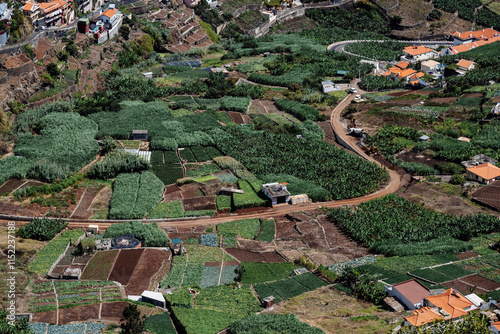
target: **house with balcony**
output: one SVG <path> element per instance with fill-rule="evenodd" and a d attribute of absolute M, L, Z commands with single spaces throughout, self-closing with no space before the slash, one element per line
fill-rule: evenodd
<path fill-rule="evenodd" d="M 40 17 L 41 12 L 40 10 L 40 6 L 34 2 L 29 1 L 21 8 L 25 17 L 32 23 L 36 22 Z"/>

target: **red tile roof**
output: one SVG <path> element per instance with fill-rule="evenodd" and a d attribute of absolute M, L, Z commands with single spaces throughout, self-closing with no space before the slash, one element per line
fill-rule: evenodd
<path fill-rule="evenodd" d="M 456 37 L 463 40 L 466 39 L 474 38 L 479 39 L 488 39 L 493 37 L 500 36 L 500 32 L 497 31 L 490 28 L 486 28 L 488 29 L 484 29 L 476 31 L 467 31 L 462 33 L 458 32 L 459 31 L 453 33 L 452 36 Z"/>
<path fill-rule="evenodd" d="M 468 171 L 476 175 L 477 175 L 486 180 L 490 180 L 494 178 L 500 177 L 500 168 L 496 167 L 496 166 L 489 163 L 483 163 L 485 164 L 480 164 L 480 165 L 467 168 L 467 172 Z"/>
<path fill-rule="evenodd" d="M 405 320 L 412 324 L 414 326 L 420 326 L 434 321 L 443 318 L 439 313 L 432 308 L 430 307 L 423 307 L 423 308 L 412 311 L 412 315 L 405 318 Z"/>
<path fill-rule="evenodd" d="M 420 45 L 421 46 L 412 45 L 414 46 L 409 46 L 404 48 L 403 51 L 413 56 L 415 56 L 427 53 L 434 51 L 433 50 L 424 46 Z"/>
<path fill-rule="evenodd" d="M 433 305 L 446 311 L 450 315 L 452 319 L 468 314 L 468 311 L 465 311 L 464 309 L 474 305 L 467 299 L 458 291 L 450 288 L 440 295 L 430 296 L 425 299 Z"/>
<path fill-rule="evenodd" d="M 393 289 L 395 289 L 398 291 L 407 299 L 413 304 L 421 303 L 425 297 L 430 296 L 429 290 L 423 285 L 415 279 L 410 280 L 406 281 L 393 285 Z"/>

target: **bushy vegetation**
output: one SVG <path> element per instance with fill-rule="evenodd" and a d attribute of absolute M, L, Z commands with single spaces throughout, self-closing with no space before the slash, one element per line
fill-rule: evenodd
<path fill-rule="evenodd" d="M 55 112 L 51 109 L 47 108 L 29 114 L 33 117 L 44 115 L 37 120 L 26 117 L 17 125 L 19 130 L 19 137 L 14 151 L 17 157 L 1 160 L 0 169 L 1 182 L 12 177 L 28 177 L 50 182 L 62 179 L 76 172 L 95 158 L 99 150 L 98 143 L 94 138 L 97 128 L 94 122 L 75 113 L 67 112 L 63 113 Z M 30 131 L 35 125 L 38 135 L 33 135 Z"/>
<path fill-rule="evenodd" d="M 500 231 L 500 221 L 497 217 L 480 214 L 460 217 L 428 210 L 396 195 L 388 195 L 381 198 L 362 203 L 354 209 L 344 208 L 333 209 L 329 215 L 338 225 L 357 240 L 364 242 L 368 246 L 389 254 L 395 254 L 400 250 L 409 254 L 432 254 L 450 251 L 458 252 L 468 248 L 464 244 L 451 239 L 441 239 L 441 243 L 430 241 L 440 238 L 451 238 L 466 241 L 480 233 L 488 233 Z M 403 250 L 403 245 L 407 245 L 407 248 Z"/>
<path fill-rule="evenodd" d="M 156 334 L 175 334 L 177 333 L 173 325 L 168 312 L 163 312 L 165 313 L 149 316 L 147 317 L 144 324 L 147 331 Z"/>
<path fill-rule="evenodd" d="M 345 50 L 354 54 L 377 60 L 392 61 L 395 59 L 399 59 L 402 54 L 402 49 L 406 46 L 406 44 L 393 41 L 387 41 L 382 43 L 376 42 L 364 42 L 354 43 L 346 45 Z"/>
<path fill-rule="evenodd" d="M 113 193 L 110 204 L 109 218 L 114 219 L 125 219 L 142 218 L 152 211 L 161 200 L 164 189 L 164 183 L 148 170 L 140 174 L 136 173 L 125 173 L 118 175 L 113 186 Z"/>
<path fill-rule="evenodd" d="M 225 96 L 222 98 L 221 107 L 222 109 L 228 111 L 235 111 L 239 112 L 244 113 L 246 112 L 250 104 L 251 100 L 250 98 L 241 97 L 237 97 Z"/>
<path fill-rule="evenodd" d="M 22 238 L 27 238 L 37 240 L 46 241 L 52 239 L 67 226 L 67 223 L 59 219 L 36 218 L 27 224 L 20 227 L 16 234 Z"/>
<path fill-rule="evenodd" d="M 287 262 L 281 263 L 270 263 L 248 262 L 243 262 L 240 266 L 241 279 L 241 283 L 246 284 L 251 284 L 260 283 L 279 280 L 284 279 L 290 277 L 295 269 L 299 268 L 298 266 L 292 263 Z"/>
<path fill-rule="evenodd" d="M 229 333 L 234 334 L 257 333 L 272 333 L 305 334 L 320 334 L 325 332 L 318 328 L 313 327 L 308 324 L 299 321 L 296 315 L 290 314 L 261 314 L 259 315 L 253 315 L 238 321 L 230 325 L 229 329 Z"/>
<path fill-rule="evenodd" d="M 114 238 L 121 235 L 134 235 L 137 239 L 141 241 L 143 246 L 148 247 L 166 247 L 169 245 L 169 241 L 168 237 L 164 231 L 155 223 L 148 224 L 144 224 L 140 222 L 136 222 L 132 221 L 132 222 L 121 223 L 117 224 L 113 224 L 109 227 L 104 235 L 105 238 Z"/>
<path fill-rule="evenodd" d="M 278 99 L 274 102 L 279 109 L 285 111 L 291 114 L 299 119 L 303 121 L 308 120 L 318 121 L 321 120 L 325 120 L 325 116 L 316 109 L 312 107 L 293 101 L 286 99 Z"/>
<path fill-rule="evenodd" d="M 79 182 L 83 180 L 85 174 L 76 174 L 75 176 L 65 179 L 59 182 L 55 182 L 50 184 L 45 184 L 38 186 L 26 186 L 16 190 L 13 192 L 14 198 L 20 200 L 26 197 L 31 197 L 44 194 L 53 194 L 58 193 L 69 187 L 76 185 Z"/>
<path fill-rule="evenodd" d="M 399 88 L 403 87 L 402 83 L 394 81 L 388 77 L 372 75 L 366 75 L 362 77 L 362 78 L 359 84 L 361 88 L 371 91 L 377 90 L 390 89 Z"/>
<path fill-rule="evenodd" d="M 249 181 L 239 180 L 238 183 L 239 188 L 244 191 L 244 194 L 234 193 L 233 196 L 233 206 L 235 210 L 243 209 L 246 208 L 257 207 L 265 205 L 267 201 L 264 199 L 260 198 L 248 182 Z"/>
<path fill-rule="evenodd" d="M 90 178 L 105 179 L 115 178 L 119 173 L 137 173 L 148 169 L 151 165 L 146 160 L 135 155 L 130 154 L 124 151 L 115 150 L 107 154 L 103 160 L 99 161 L 93 165 L 86 175 Z"/>
<path fill-rule="evenodd" d="M 289 174 L 315 183 L 328 191 L 331 195 L 330 199 L 339 199 L 357 197 L 375 191 L 378 187 L 379 183 L 387 178 L 387 173 L 378 167 L 322 141 L 302 138 L 295 138 L 284 135 L 278 135 L 254 131 L 246 128 L 234 127 L 216 137 L 217 146 L 227 154 L 235 158 L 242 163 L 260 177 L 273 173 L 280 174 Z"/>

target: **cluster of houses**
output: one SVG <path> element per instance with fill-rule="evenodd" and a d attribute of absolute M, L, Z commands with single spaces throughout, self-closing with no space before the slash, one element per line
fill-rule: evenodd
<path fill-rule="evenodd" d="M 403 326 L 413 326 L 417 327 L 427 325 L 439 320 L 444 320 L 459 321 L 461 317 L 466 315 L 473 310 L 485 310 L 497 304 L 496 301 L 491 300 L 487 302 L 474 293 L 464 295 L 457 290 L 452 288 L 446 290 L 440 289 L 434 290 L 430 290 L 416 279 L 412 279 L 391 286 L 386 288 L 388 295 L 396 299 L 408 310 L 412 311 L 412 314 L 404 318 Z M 491 322 L 492 333 L 495 327 L 500 329 L 500 322 Z"/>

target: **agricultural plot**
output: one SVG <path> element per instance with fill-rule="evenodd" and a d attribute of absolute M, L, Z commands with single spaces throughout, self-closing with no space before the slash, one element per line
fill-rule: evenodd
<path fill-rule="evenodd" d="M 201 290 L 197 296 L 193 299 L 184 288 L 175 291 L 173 295 L 166 296 L 172 304 L 172 309 L 175 315 L 188 333 L 199 334 L 210 334 L 218 332 L 227 327 L 233 322 L 256 312 L 260 309 L 259 305 L 249 286 L 244 286 L 237 288 L 226 286 L 216 286 L 206 288 Z M 197 322 L 192 320 L 197 318 Z"/>
<path fill-rule="evenodd" d="M 271 295 L 275 297 L 279 301 L 291 298 L 326 285 L 327 284 L 311 273 L 306 273 L 290 278 L 269 283 L 256 284 L 255 288 L 261 300 Z"/>
<path fill-rule="evenodd" d="M 38 252 L 36 257 L 29 265 L 30 270 L 43 275 L 47 274 L 47 273 L 53 264 L 65 250 L 68 245 L 70 241 L 74 242 L 84 234 L 82 230 L 75 229 L 73 230 L 68 230 L 63 232 L 57 237 L 49 242 L 43 249 Z"/>
<path fill-rule="evenodd" d="M 294 123 L 289 119 L 280 114 L 276 113 L 270 113 L 265 115 L 267 116 L 267 117 L 275 122 L 280 125 L 290 125 Z"/>
<path fill-rule="evenodd" d="M 239 236 L 246 239 L 255 240 L 253 239 L 260 240 L 257 238 L 260 234 L 260 239 L 267 239 L 265 241 L 271 241 L 274 237 L 274 221 L 270 220 L 262 222 L 257 218 L 250 219 L 243 219 L 236 221 L 228 222 L 217 225 L 217 232 L 225 237 L 232 237 Z M 272 232 L 272 237 L 270 236 Z"/>
<path fill-rule="evenodd" d="M 181 165 L 178 163 L 167 163 L 163 164 L 153 164 L 151 170 L 165 185 L 173 184 L 179 179 L 183 177 L 183 171 Z M 167 158 L 166 154 L 164 158 Z M 178 161 L 177 155 L 176 157 L 177 161 Z"/>
<path fill-rule="evenodd" d="M 209 286 L 213 284 L 218 284 L 220 273 L 220 263 L 227 261 L 234 261 L 234 258 L 226 254 L 221 248 L 208 246 L 194 245 L 187 245 L 186 243 L 185 247 L 188 255 L 176 256 L 174 257 L 171 269 L 165 278 L 161 282 L 161 287 L 180 287 L 203 284 L 205 286 Z M 215 263 L 219 263 L 218 266 L 210 266 Z M 212 267 L 212 269 L 207 268 Z"/>
<path fill-rule="evenodd" d="M 111 250 L 107 251 L 97 252 L 89 262 L 86 267 L 81 277 L 82 280 L 107 280 L 109 273 L 114 262 L 119 252 L 118 250 Z"/>
<path fill-rule="evenodd" d="M 146 318 L 145 323 L 145 329 L 149 332 L 153 334 L 178 334 L 173 324 L 168 312 L 164 312 L 164 313 L 156 315 L 152 315 Z"/>
<path fill-rule="evenodd" d="M 255 240 L 262 241 L 270 241 L 274 240 L 275 234 L 275 223 L 273 219 L 268 219 L 270 220 L 263 220 L 262 223 L 260 230 L 258 234 L 255 239 Z"/>
<path fill-rule="evenodd" d="M 447 110 L 447 107 L 424 106 L 417 105 L 410 107 L 394 107 L 390 109 L 392 111 L 412 116 L 416 116 L 426 118 L 437 118 L 441 114 Z"/>
<path fill-rule="evenodd" d="M 204 164 L 200 165 L 190 164 L 186 165 L 187 171 L 187 177 L 194 177 L 194 178 L 219 172 L 221 170 L 215 164 L 211 163 L 207 164 Z"/>
<path fill-rule="evenodd" d="M 76 323 L 65 325 L 56 325 L 45 323 L 30 323 L 29 328 L 33 330 L 34 334 L 53 334 L 68 333 L 91 334 L 98 334 L 102 333 L 107 324 L 103 323 L 96 323 L 90 322 L 88 323 Z"/>
<path fill-rule="evenodd" d="M 96 124 L 92 121 L 75 113 L 68 112 L 60 113 L 55 112 L 39 118 L 37 133 L 40 135 L 35 136 L 31 133 L 31 129 L 25 124 L 26 127 L 16 129 L 19 138 L 14 150 L 15 156 L 2 160 L 0 164 L 0 183 L 4 182 L 10 178 L 32 178 L 50 182 L 67 177 L 76 172 L 95 158 L 99 150 L 98 144 L 94 137 L 97 131 Z M 38 110 L 35 108 L 26 113 L 25 117 L 29 117 Z M 18 123 L 23 122 L 18 119 Z"/>
<path fill-rule="evenodd" d="M 216 214 L 216 209 L 198 210 L 192 210 L 186 212 L 181 200 L 177 200 L 175 201 L 160 203 L 153 211 L 148 217 L 152 219 L 165 218 L 170 218 L 193 217 L 208 216 L 212 216 Z"/>
<path fill-rule="evenodd" d="M 308 120 L 318 121 L 319 120 L 324 120 L 324 116 L 316 109 L 312 107 L 293 101 L 285 99 L 279 99 L 275 101 L 276 105 L 279 109 L 287 112 L 291 114 L 299 119 L 303 121 Z"/>
<path fill-rule="evenodd" d="M 274 281 L 284 279 L 289 277 L 293 274 L 293 270 L 294 270 L 300 267 L 290 262 L 278 263 L 272 263 L 250 262 L 244 262 L 240 264 L 243 274 L 241 280 L 242 283 L 247 284 L 253 284 Z"/>
<path fill-rule="evenodd" d="M 158 203 L 162 200 L 162 196 L 164 189 L 164 185 L 162 181 L 151 172 L 145 171 L 140 174 L 136 173 L 118 175 L 113 186 L 113 194 L 111 199 L 109 217 L 112 219 L 125 219 L 142 218 L 153 210 Z"/>
<path fill-rule="evenodd" d="M 104 298 L 110 300 L 123 298 L 120 289 L 114 282 L 108 281 L 54 281 L 53 286 L 51 282 L 44 282 L 33 285 L 33 292 L 37 296 L 30 302 L 30 311 L 38 313 L 56 310 L 58 305 L 60 309 L 64 309 L 71 308 L 83 305 L 96 304 L 101 303 Z M 57 302 L 54 293 L 54 288 L 57 293 Z"/>

